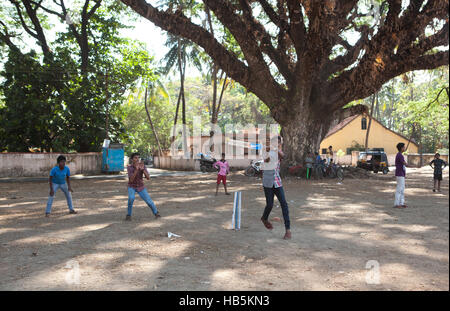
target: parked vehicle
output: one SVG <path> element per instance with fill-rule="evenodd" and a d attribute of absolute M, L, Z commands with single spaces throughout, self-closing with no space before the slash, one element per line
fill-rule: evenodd
<path fill-rule="evenodd" d="M 366 152 L 361 152 L 359 156 L 359 160 L 357 162 L 357 167 L 362 168 L 369 171 L 373 171 L 375 173 L 382 171 L 386 175 L 389 171 L 389 166 L 387 156 L 385 152 L 380 150 L 375 149 L 371 149 Z"/>
<path fill-rule="evenodd" d="M 245 175 L 250 177 L 257 176 L 262 174 L 262 168 L 263 160 L 252 160 L 250 164 L 250 166 L 245 169 Z"/>
<path fill-rule="evenodd" d="M 152 166 L 153 166 L 154 163 L 153 158 L 152 156 L 147 156 L 149 157 L 146 157 L 142 159 L 145 165 Z"/>
<path fill-rule="evenodd" d="M 344 172 L 343 168 L 339 165 L 332 162 L 328 165 L 327 166 L 326 161 L 325 159 L 319 164 L 314 164 L 313 171 L 313 175 L 315 179 L 330 178 L 338 178 L 341 182 L 344 178 Z"/>
<path fill-rule="evenodd" d="M 216 162 L 216 159 L 208 156 L 206 156 L 203 154 L 201 154 L 200 163 L 200 170 L 203 172 L 215 172 L 219 170 L 212 165 Z"/>

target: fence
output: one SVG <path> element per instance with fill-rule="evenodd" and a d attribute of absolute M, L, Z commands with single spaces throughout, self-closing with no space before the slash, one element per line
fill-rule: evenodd
<path fill-rule="evenodd" d="M 200 171 L 200 161 L 193 159 L 175 159 L 171 157 L 164 156 L 160 157 L 154 156 L 154 167 L 162 169 L 183 170 L 189 170 Z M 228 162 L 232 170 L 236 170 L 243 169 L 247 168 L 250 164 L 251 160 L 249 159 L 229 159 Z"/>
<path fill-rule="evenodd" d="M 57 153 L 0 153 L 0 177 L 17 177 L 26 176 L 31 177 L 44 176 L 48 176 L 50 171 L 56 164 L 56 160 L 59 155 L 64 155 L 66 158 L 66 164 L 69 168 L 72 175 L 79 174 L 97 174 L 101 172 L 102 153 L 90 152 L 88 153 L 71 153 L 67 154 Z"/>

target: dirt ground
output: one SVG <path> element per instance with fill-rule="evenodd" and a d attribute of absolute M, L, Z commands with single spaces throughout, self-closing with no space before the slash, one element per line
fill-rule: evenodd
<path fill-rule="evenodd" d="M 119 179 L 103 180 L 89 179 L 72 181 L 74 206 L 79 214 L 69 215 L 63 192 L 57 192 L 51 218 L 44 218 L 49 185 L 45 182 L 0 183 L 0 290 L 444 290 L 449 291 L 449 176 L 446 168 L 441 193 L 432 193 L 432 168 L 408 169 L 406 187 L 407 209 L 393 209 L 395 178 L 392 172 L 369 179 L 346 179 L 341 185 L 335 180 L 310 181 L 294 178 L 284 179 L 284 186 L 290 210 L 293 238 L 289 241 L 283 240 L 284 228 L 282 221 L 273 221 L 274 231 L 266 230 L 260 220 L 265 204 L 260 179 L 245 177 L 240 171 L 229 176 L 229 191 L 242 191 L 242 230 L 230 230 L 233 196 L 225 196 L 222 187 L 219 197 L 214 197 L 215 177 L 213 173 L 194 176 L 156 177 L 146 184 L 163 218 L 155 220 L 149 209 L 140 198 L 136 198 L 131 222 L 124 222 L 127 203 L 126 181 Z M 280 208 L 274 208 L 270 218 L 282 216 Z M 168 239 L 168 231 L 182 236 Z"/>

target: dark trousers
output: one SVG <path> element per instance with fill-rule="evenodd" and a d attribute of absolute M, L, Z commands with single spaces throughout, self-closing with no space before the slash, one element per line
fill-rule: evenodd
<path fill-rule="evenodd" d="M 282 210 L 283 217 L 286 230 L 290 230 L 290 223 L 288 206 L 287 201 L 286 201 L 284 192 L 283 187 L 276 188 L 274 187 L 270 188 L 264 187 L 263 186 L 266 199 L 266 206 L 263 214 L 263 218 L 264 220 L 268 220 L 269 215 L 271 212 L 273 207 L 274 201 L 274 195 L 276 195 L 280 203 Z"/>

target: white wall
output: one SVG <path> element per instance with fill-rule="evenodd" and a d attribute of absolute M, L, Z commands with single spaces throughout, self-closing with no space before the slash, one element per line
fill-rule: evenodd
<path fill-rule="evenodd" d="M 69 154 L 53 153 L 0 153 L 0 177 L 41 176 L 48 176 L 51 170 L 56 164 L 56 160 L 59 155 L 64 155 L 67 159 L 66 164 L 69 168 L 72 175 L 79 174 L 97 174 L 101 172 L 102 153 L 73 153 Z"/>
<path fill-rule="evenodd" d="M 174 159 L 171 157 L 165 157 L 167 156 L 160 157 L 154 156 L 154 167 L 162 169 L 185 170 L 191 170 L 200 171 L 200 161 L 192 159 Z M 250 164 L 251 159 L 229 159 L 228 162 L 232 170 L 238 170 L 247 168 Z"/>
<path fill-rule="evenodd" d="M 200 169 L 199 161 L 191 159 L 175 159 L 168 156 L 158 157 L 154 156 L 154 167 L 156 168 L 178 170 L 192 170 L 199 171 Z M 357 159 L 358 161 L 359 152 L 353 152 L 352 155 L 346 155 L 338 157 L 335 154 L 333 158 L 336 163 L 345 166 L 356 165 Z M 246 168 L 250 165 L 251 159 L 229 159 L 228 161 L 232 170 L 241 170 Z M 419 160 L 419 155 L 416 154 L 404 155 L 406 162 L 409 159 L 411 165 L 417 165 Z M 387 157 L 390 166 L 395 166 L 395 160 L 396 154 L 388 154 Z M 424 165 L 428 165 L 434 155 L 424 155 Z M 441 155 L 441 159 L 442 159 L 448 162 L 448 155 Z"/>

